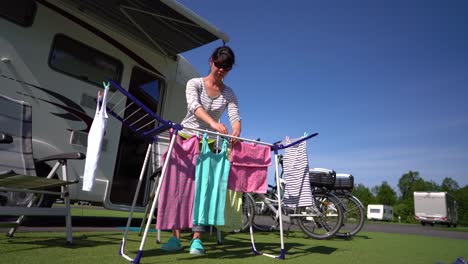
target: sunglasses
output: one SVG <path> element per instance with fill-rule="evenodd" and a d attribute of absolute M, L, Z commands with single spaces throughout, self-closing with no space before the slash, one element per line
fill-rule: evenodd
<path fill-rule="evenodd" d="M 216 68 L 221 69 L 223 69 L 225 71 L 230 71 L 232 69 L 232 65 L 228 63 L 224 62 L 218 62 L 214 61 L 213 64 L 214 64 Z"/>

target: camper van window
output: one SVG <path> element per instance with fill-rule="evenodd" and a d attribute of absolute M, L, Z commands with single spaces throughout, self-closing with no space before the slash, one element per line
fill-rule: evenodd
<path fill-rule="evenodd" d="M 118 60 L 112 57 L 86 45 L 64 35 L 60 34 L 55 37 L 49 58 L 49 64 L 51 68 L 58 71 L 72 76 L 76 78 L 96 85 L 100 87 L 103 81 L 111 79 L 120 82 L 123 69 L 123 64 Z"/>
<path fill-rule="evenodd" d="M 380 213 L 380 209 L 370 209 L 370 213 Z"/>
<path fill-rule="evenodd" d="M 4 18 L 12 22 L 22 26 L 27 27 L 31 26 L 33 22 L 37 7 L 34 0 L 13 0 L 15 1 L 2 0 L 0 3 L 0 17 Z"/>
<path fill-rule="evenodd" d="M 134 67 L 132 71 L 130 87 L 135 87 L 132 89 L 137 89 L 142 91 L 143 99 L 148 105 L 155 106 L 160 102 L 161 90 L 163 80 L 155 75 L 144 70 L 138 67 Z M 154 108 L 153 111 L 157 111 L 157 108 Z"/>

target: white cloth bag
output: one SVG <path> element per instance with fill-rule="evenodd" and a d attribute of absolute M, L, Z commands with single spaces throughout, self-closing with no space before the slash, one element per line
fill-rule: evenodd
<path fill-rule="evenodd" d="M 106 106 L 107 96 L 109 85 L 104 84 L 105 88 L 102 96 L 99 91 L 96 109 L 95 116 L 88 135 L 87 144 L 87 151 L 86 156 L 82 190 L 85 191 L 91 191 L 93 186 L 95 177 L 95 173 L 97 168 L 101 150 L 102 143 L 108 117 L 106 110 Z"/>

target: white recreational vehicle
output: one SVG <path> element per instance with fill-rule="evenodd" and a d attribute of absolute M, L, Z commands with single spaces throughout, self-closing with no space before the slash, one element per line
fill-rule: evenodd
<path fill-rule="evenodd" d="M 12 98 L 29 102 L 33 110 L 33 143 L 34 155 L 38 157 L 67 152 L 86 152 L 87 134 L 91 125 L 96 107 L 96 94 L 102 89 L 102 81 L 114 80 L 166 120 L 180 123 L 185 113 L 185 85 L 188 79 L 199 75 L 195 69 L 179 54 L 217 40 L 228 42 L 228 36 L 174 0 L 122 0 L 118 1 L 98 0 L 1 0 L 0 8 L 0 93 Z M 71 161 L 68 168 L 69 179 L 79 179 L 81 183 L 71 186 L 71 200 L 103 203 L 106 208 L 126 210 L 131 204 L 148 143 L 137 137 L 119 122 L 109 117 L 97 174 L 93 189 L 89 192 L 82 191 L 81 179 L 84 171 L 84 161 Z M 137 206 L 141 210 L 147 203 L 151 188 L 149 177 L 141 189 Z M 158 159 L 167 143 L 162 142 L 154 148 L 153 162 L 149 175 L 159 166 Z M 45 176 L 42 171 L 48 171 L 49 164 L 37 164 L 38 176 Z M 107 106 L 111 107 L 116 102 L 110 101 Z M 110 99 L 115 90 L 110 90 Z"/>
<path fill-rule="evenodd" d="M 456 227 L 458 221 L 457 206 L 456 202 L 452 196 L 445 192 L 414 192 L 414 199 L 415 219 L 423 225 L 428 224 L 434 225 L 435 224 L 445 224 L 449 227 L 451 226 Z"/>
<path fill-rule="evenodd" d="M 391 206 L 379 204 L 369 204 L 367 208 L 367 219 L 372 220 L 374 220 L 393 221 L 393 207 Z"/>

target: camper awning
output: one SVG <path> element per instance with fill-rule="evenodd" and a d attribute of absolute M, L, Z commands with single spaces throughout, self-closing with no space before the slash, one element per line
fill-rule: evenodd
<path fill-rule="evenodd" d="M 229 37 L 205 20 L 174 0 L 65 0 L 60 0 L 70 7 L 109 27 L 114 28 L 123 34 L 166 56 L 172 56 L 201 46 L 221 38 L 225 42 L 229 42 Z"/>

